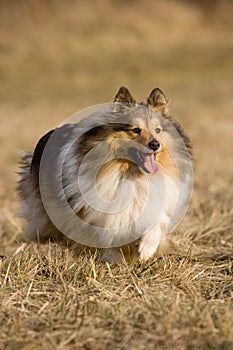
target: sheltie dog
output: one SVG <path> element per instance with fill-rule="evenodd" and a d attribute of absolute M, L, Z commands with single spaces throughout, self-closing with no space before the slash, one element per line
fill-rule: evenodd
<path fill-rule="evenodd" d="M 121 87 L 113 102 L 89 111 L 82 120 L 67 123 L 49 132 L 40 139 L 33 154 L 25 154 L 22 159 L 22 167 L 18 189 L 22 202 L 19 215 L 28 221 L 25 234 L 28 239 L 42 241 L 53 238 L 76 242 L 80 246 L 102 248 L 102 261 L 121 261 L 125 247 L 134 247 L 140 260 L 146 261 L 166 245 L 166 234 L 176 227 L 184 215 L 190 198 L 192 183 L 192 147 L 189 139 L 178 122 L 173 119 L 170 113 L 167 99 L 164 93 L 158 88 L 153 89 L 145 103 L 137 103 L 127 88 Z"/>

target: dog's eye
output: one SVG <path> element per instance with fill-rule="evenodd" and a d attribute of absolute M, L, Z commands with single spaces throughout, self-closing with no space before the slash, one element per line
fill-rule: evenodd
<path fill-rule="evenodd" d="M 139 134 L 142 130 L 139 128 L 135 128 L 131 130 L 133 131 L 133 132 L 137 134 Z"/>
<path fill-rule="evenodd" d="M 156 133 L 159 133 L 163 130 L 159 127 L 158 127 L 155 129 Z"/>

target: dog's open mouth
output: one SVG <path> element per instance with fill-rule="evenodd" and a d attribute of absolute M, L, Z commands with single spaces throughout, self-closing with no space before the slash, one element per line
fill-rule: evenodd
<path fill-rule="evenodd" d="M 155 159 L 155 155 L 154 152 L 150 153 L 149 152 L 147 153 L 141 152 L 134 148 L 130 148 L 129 150 L 129 154 L 133 161 L 139 165 L 145 172 L 150 173 L 156 173 L 159 169 L 158 165 Z"/>

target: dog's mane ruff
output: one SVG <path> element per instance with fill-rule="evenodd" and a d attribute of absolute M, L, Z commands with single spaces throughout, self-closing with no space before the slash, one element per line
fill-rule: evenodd
<path fill-rule="evenodd" d="M 77 179 L 77 164 L 72 163 L 73 155 L 67 157 L 67 163 L 63 171 L 64 179 L 63 183 L 65 192 L 69 202 L 73 209 L 84 221 L 97 226 L 97 228 L 105 228 L 106 232 L 113 228 L 117 228 L 118 239 L 121 235 L 127 244 L 127 233 L 135 232 L 135 240 L 139 237 L 141 233 L 146 231 L 152 222 L 154 222 L 154 213 L 150 205 L 143 216 L 142 214 L 148 199 L 148 195 L 147 191 L 148 185 L 146 176 L 134 177 L 130 172 L 122 174 L 120 162 L 113 162 L 109 167 L 107 173 L 97 179 L 96 186 L 97 196 L 91 182 L 82 183 L 82 188 L 80 189 Z M 150 199 L 151 203 L 155 203 L 159 201 L 160 191 L 161 186 L 159 178 L 155 182 L 155 186 L 150 194 Z M 87 179 L 93 177 L 92 168 L 92 163 L 89 159 L 84 171 L 86 175 Z M 106 235 L 105 245 L 108 246 L 111 235 Z M 131 201 L 126 205 L 130 197 L 132 195 Z M 85 199 L 89 198 L 90 206 Z M 135 220 L 140 217 L 142 220 Z M 70 172 L 66 174 L 66 169 Z M 82 229 L 85 230 L 85 224 Z M 102 198 L 103 202 L 99 203 Z M 75 158 L 81 160 L 81 158 Z M 67 182 L 65 179 L 67 176 Z"/>

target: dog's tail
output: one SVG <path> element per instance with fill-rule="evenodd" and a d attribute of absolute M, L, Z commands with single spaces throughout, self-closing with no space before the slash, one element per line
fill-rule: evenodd
<path fill-rule="evenodd" d="M 21 152 L 17 152 L 21 155 L 20 165 L 20 169 L 18 173 L 20 178 L 18 184 L 17 189 L 21 202 L 20 207 L 17 212 L 17 215 L 27 221 L 27 226 L 24 232 L 24 236 L 29 240 L 44 242 L 49 238 L 56 239 L 61 239 L 61 235 L 54 225 L 51 222 L 45 211 L 41 198 L 40 193 L 37 176 L 38 176 L 37 171 L 39 171 L 39 163 L 37 158 L 37 154 L 34 150 L 34 154 L 20 151 Z"/>
<path fill-rule="evenodd" d="M 20 169 L 18 173 L 19 177 L 20 178 L 18 183 L 17 190 L 21 199 L 24 200 L 27 198 L 30 193 L 31 187 L 29 184 L 31 182 L 30 179 L 30 174 L 31 164 L 33 156 L 32 153 L 25 152 L 20 150 L 20 151 L 16 152 L 21 156 L 20 165 Z"/>

